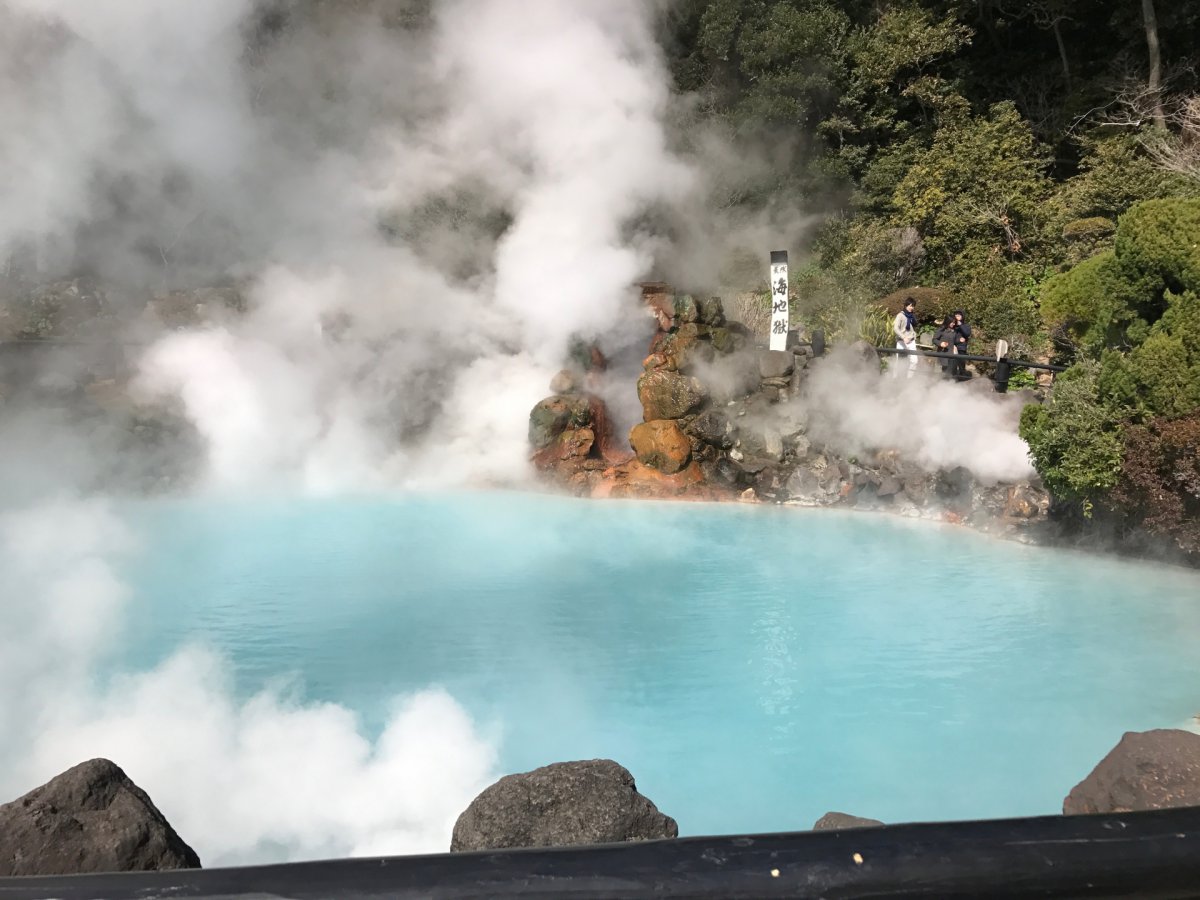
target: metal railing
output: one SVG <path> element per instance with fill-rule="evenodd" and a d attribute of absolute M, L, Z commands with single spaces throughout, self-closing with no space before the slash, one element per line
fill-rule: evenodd
<path fill-rule="evenodd" d="M 1052 364 L 1010 359 L 1006 356 L 999 357 L 936 351 L 911 350 L 889 347 L 875 347 L 876 353 L 881 354 L 904 356 L 915 356 L 965 362 L 981 362 L 993 364 L 996 368 L 992 378 L 997 392 L 1006 393 L 1013 368 L 1022 368 L 1048 371 L 1054 373 L 1065 371 L 1069 367 Z"/>
<path fill-rule="evenodd" d="M 1196 897 L 1200 891 L 1200 807 L 1135 813 L 890 826 L 852 830 L 692 838 L 598 846 L 362 859 L 225 869 L 0 879 L 0 900 L 64 900 L 268 897 L 361 899 L 370 898 L 472 898 L 567 897 L 585 900 L 662 897 L 733 900 L 740 898 L 806 897 L 975 898 L 1089 897 L 1167 898 Z"/>

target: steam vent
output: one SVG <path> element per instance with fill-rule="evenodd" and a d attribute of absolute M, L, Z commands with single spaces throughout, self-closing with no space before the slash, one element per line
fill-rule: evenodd
<path fill-rule="evenodd" d="M 1051 498 L 1038 482 L 981 483 L 964 467 L 932 471 L 885 446 L 850 455 L 810 434 L 810 415 L 805 393 L 809 375 L 826 363 L 847 366 L 866 377 L 879 366 L 874 351 L 864 343 L 844 349 L 836 360 L 815 357 L 812 344 L 800 339 L 786 352 L 763 349 L 743 324 L 727 320 L 721 299 L 679 294 L 662 282 L 642 285 L 642 301 L 657 325 L 635 384 L 643 420 L 619 435 L 604 401 L 592 390 L 608 364 L 597 347 L 577 347 L 568 366 L 551 380 L 552 395 L 539 402 L 530 413 L 529 435 L 534 465 L 546 481 L 578 496 L 623 498 L 763 501 L 805 506 L 841 506 L 891 511 L 911 517 L 935 518 L 1030 540 L 1042 536 Z"/>

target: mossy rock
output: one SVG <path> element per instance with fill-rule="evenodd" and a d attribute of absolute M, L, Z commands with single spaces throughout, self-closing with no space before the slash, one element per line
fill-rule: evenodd
<path fill-rule="evenodd" d="M 680 418 L 699 409 L 708 397 L 703 386 L 697 379 L 664 369 L 657 369 L 641 375 L 637 385 L 638 395 L 643 407 L 645 421 Z"/>
<path fill-rule="evenodd" d="M 702 328 L 702 332 L 708 339 L 712 346 L 718 353 L 725 354 L 733 353 L 745 346 L 746 342 L 746 336 L 728 326 Z"/>
<path fill-rule="evenodd" d="M 700 320 L 700 310 L 696 300 L 692 295 L 684 294 L 677 294 L 674 298 L 674 320 L 676 325 L 695 323 Z"/>
<path fill-rule="evenodd" d="M 556 395 L 539 402 L 532 410 L 530 414 L 528 435 L 530 443 L 534 449 L 540 451 L 552 444 L 561 434 L 569 429 L 578 429 L 591 424 L 590 405 L 585 397 Z"/>
<path fill-rule="evenodd" d="M 699 323 L 706 326 L 717 327 L 724 325 L 726 320 L 722 301 L 720 297 L 714 296 L 697 300 L 699 315 Z"/>

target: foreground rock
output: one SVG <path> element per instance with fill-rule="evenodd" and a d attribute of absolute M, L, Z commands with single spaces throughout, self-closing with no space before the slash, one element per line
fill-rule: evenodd
<path fill-rule="evenodd" d="M 816 831 L 833 830 L 868 827 L 876 827 L 884 825 L 883 821 L 860 817 L 844 813 L 831 811 L 822 816 L 814 825 L 812 830 Z"/>
<path fill-rule="evenodd" d="M 1200 735 L 1181 730 L 1160 729 L 1143 732 L 1128 732 L 1091 773 L 1070 792 L 1063 804 L 1063 814 L 1115 813 L 1192 806 L 1200 806 Z"/>
<path fill-rule="evenodd" d="M 25 876 L 200 868 L 199 857 L 174 830 L 145 793 L 132 782 L 118 766 L 108 760 L 94 759 L 71 769 L 16 800 L 0 807 L 0 876 Z"/>
<path fill-rule="evenodd" d="M 673 838 L 679 836 L 676 821 L 660 812 L 652 802 L 638 792 L 632 775 L 624 768 L 608 759 L 553 764 L 527 773 L 506 776 L 480 794 L 460 816 L 453 830 L 451 851 L 579 845 Z"/>

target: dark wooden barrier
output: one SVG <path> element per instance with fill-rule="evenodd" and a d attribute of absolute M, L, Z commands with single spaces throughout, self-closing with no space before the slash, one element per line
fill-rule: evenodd
<path fill-rule="evenodd" d="M 992 356 L 987 356 L 918 350 L 912 351 L 905 349 L 886 347 L 875 347 L 876 353 L 903 356 L 916 356 L 970 362 L 983 362 L 995 364 L 996 368 L 993 378 L 996 392 L 1006 393 L 1013 368 L 1028 368 L 1058 373 L 1066 370 L 1066 366 L 1039 363 L 1023 360 L 1013 360 L 1006 357 L 997 358 Z"/>
<path fill-rule="evenodd" d="M 1098 897 L 1179 898 L 1200 896 L 1200 807 L 1118 815 L 1031 818 L 972 822 L 903 825 L 842 831 L 697 838 L 590 847 L 350 860 L 229 869 L 0 880 L 0 900 L 99 900 L 154 900 L 158 898 L 344 898 L 436 898 L 440 900 L 530 897 L 601 898 L 807 898 L 968 898 Z"/>

